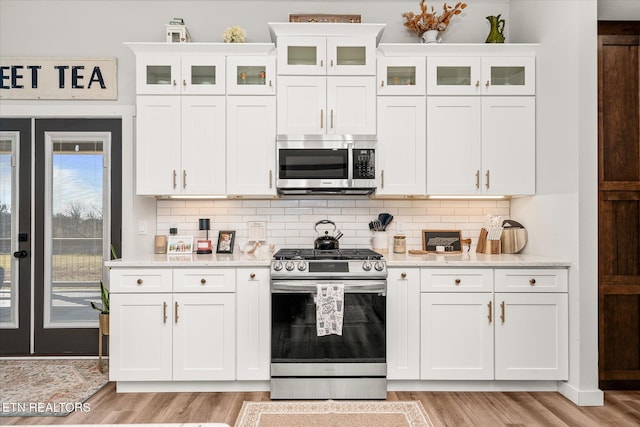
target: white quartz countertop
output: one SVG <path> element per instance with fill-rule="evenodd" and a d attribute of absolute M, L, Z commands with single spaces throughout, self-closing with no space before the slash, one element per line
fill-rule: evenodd
<path fill-rule="evenodd" d="M 383 255 L 389 267 L 506 267 L 530 267 L 547 268 L 570 267 L 570 262 L 562 259 L 532 255 L 514 254 L 487 255 L 469 252 L 448 255 L 440 254 L 417 255 L 388 253 Z M 263 267 L 269 267 L 272 255 L 269 251 L 258 254 L 237 253 L 231 254 L 216 254 L 200 255 L 196 254 L 178 255 L 142 255 L 109 261 L 104 264 L 108 267 L 116 268 L 139 267 L 250 267 L 254 266 Z"/>

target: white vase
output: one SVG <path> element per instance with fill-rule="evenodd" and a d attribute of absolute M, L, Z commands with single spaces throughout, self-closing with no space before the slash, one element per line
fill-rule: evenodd
<path fill-rule="evenodd" d="M 423 33 L 421 37 L 423 43 L 439 43 L 441 39 L 439 36 L 440 31 L 436 30 L 428 30 Z"/>

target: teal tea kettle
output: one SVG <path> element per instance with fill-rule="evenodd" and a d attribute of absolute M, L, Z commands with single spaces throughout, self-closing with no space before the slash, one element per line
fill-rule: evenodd
<path fill-rule="evenodd" d="M 491 26 L 489 34 L 485 42 L 488 43 L 504 43 L 505 38 L 503 32 L 505 24 L 505 20 L 500 18 L 501 14 L 496 16 L 487 16 L 486 18 L 490 23 Z"/>

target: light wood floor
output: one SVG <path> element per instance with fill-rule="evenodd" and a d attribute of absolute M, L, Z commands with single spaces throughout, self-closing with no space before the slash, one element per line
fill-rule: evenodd
<path fill-rule="evenodd" d="M 388 400 L 420 400 L 436 427 L 447 426 L 457 427 L 466 426 L 492 427 L 503 426 L 574 426 L 578 427 L 599 426 L 640 426 L 640 391 L 605 392 L 605 405 L 601 407 L 578 407 L 559 394 L 550 392 L 486 393 L 430 392 L 388 392 Z M 0 425 L 57 424 L 191 423 L 208 422 L 221 422 L 233 425 L 244 401 L 261 401 L 270 400 L 267 392 L 243 393 L 137 393 L 115 394 L 115 383 L 110 383 L 88 400 L 90 411 L 84 413 L 76 412 L 66 417 L 0 417 Z"/>

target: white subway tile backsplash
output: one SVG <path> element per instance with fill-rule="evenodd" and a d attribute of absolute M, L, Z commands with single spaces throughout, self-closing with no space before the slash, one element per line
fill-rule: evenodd
<path fill-rule="evenodd" d="M 198 229 L 198 218 L 211 218 L 210 238 L 215 239 L 219 230 L 237 230 L 238 245 L 247 240 L 247 221 L 267 221 L 267 242 L 278 247 L 313 247 L 313 242 L 317 234 L 314 230 L 315 222 L 324 219 L 331 219 L 344 234 L 340 247 L 371 247 L 371 232 L 368 226 L 369 222 L 377 218 L 378 214 L 384 212 L 392 214 L 395 218 L 387 229 L 390 240 L 397 231 L 400 223 L 407 238 L 407 249 L 420 249 L 422 245 L 422 229 L 460 229 L 464 238 L 472 237 L 474 246 L 487 214 L 509 217 L 510 200 L 422 200 L 342 199 L 310 199 L 254 200 L 240 199 L 184 200 L 162 199 L 156 201 L 156 233 L 167 234 L 170 227 L 178 227 L 180 235 L 204 236 L 204 232 Z M 319 226 L 318 230 L 322 232 L 325 228 Z"/>

